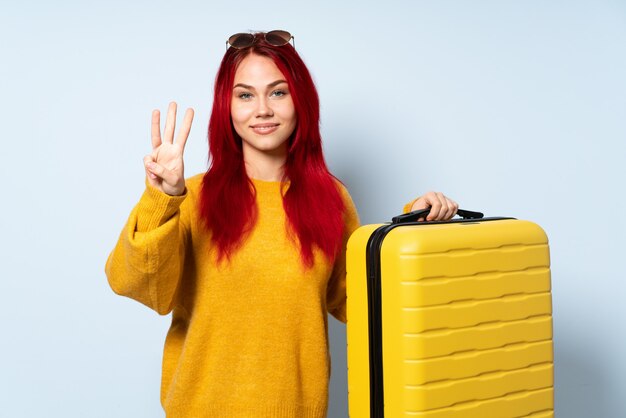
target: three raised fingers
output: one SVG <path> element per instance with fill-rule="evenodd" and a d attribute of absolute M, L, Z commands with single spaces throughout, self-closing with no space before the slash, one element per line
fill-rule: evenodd
<path fill-rule="evenodd" d="M 157 109 L 153 110 L 152 115 L 152 120 L 151 137 L 153 150 L 160 146 L 163 141 L 172 144 L 176 121 L 176 112 L 177 106 L 176 102 L 172 102 L 169 104 L 163 140 L 160 133 L 160 111 Z M 182 127 L 176 139 L 177 143 L 180 142 L 183 148 L 184 149 L 192 124 L 194 113 L 193 109 L 188 108 L 185 114 Z"/>

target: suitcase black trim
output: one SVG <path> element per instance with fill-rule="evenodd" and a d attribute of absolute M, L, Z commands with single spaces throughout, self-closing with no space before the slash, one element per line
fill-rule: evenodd
<path fill-rule="evenodd" d="M 397 224 L 386 224 L 376 229 L 369 238 L 366 248 L 366 263 L 367 277 L 369 350 L 370 418 L 384 418 L 384 396 L 382 350 L 382 308 L 381 291 L 380 252 L 383 241 L 387 234 L 396 227 L 414 225 L 427 225 L 449 223 L 478 223 L 486 221 L 513 219 L 509 217 L 491 217 L 478 219 L 455 219 L 444 221 L 413 222 Z"/>

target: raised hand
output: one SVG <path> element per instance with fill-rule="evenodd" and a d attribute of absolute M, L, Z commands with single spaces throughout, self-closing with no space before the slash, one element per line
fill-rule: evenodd
<path fill-rule="evenodd" d="M 187 108 L 182 126 L 174 143 L 174 133 L 176 121 L 176 112 L 177 106 L 174 101 L 169 104 L 163 139 L 161 138 L 160 125 L 160 113 L 158 109 L 153 110 L 151 135 L 152 141 L 152 152 L 144 157 L 144 164 L 148 181 L 150 185 L 169 195 L 180 195 L 184 193 L 185 187 L 183 154 L 185 145 L 190 131 L 194 113 L 193 109 Z"/>

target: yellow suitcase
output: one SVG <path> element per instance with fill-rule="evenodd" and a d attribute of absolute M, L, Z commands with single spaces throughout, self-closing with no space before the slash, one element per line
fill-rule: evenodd
<path fill-rule="evenodd" d="M 362 226 L 350 237 L 347 250 L 347 332 L 349 413 L 351 418 L 474 418 L 553 417 L 553 355 L 549 248 L 545 232 L 535 223 L 509 218 L 484 218 L 481 213 L 458 210 L 463 218 L 442 222 L 416 222 L 427 210 L 395 217 L 391 223 Z"/>

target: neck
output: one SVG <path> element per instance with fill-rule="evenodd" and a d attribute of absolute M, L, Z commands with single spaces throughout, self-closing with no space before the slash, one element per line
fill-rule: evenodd
<path fill-rule="evenodd" d="M 271 152 L 261 151 L 248 147 L 243 146 L 243 154 L 246 170 L 248 177 L 265 181 L 280 181 L 284 173 L 284 168 L 286 160 L 286 150 L 276 150 L 276 152 Z"/>

